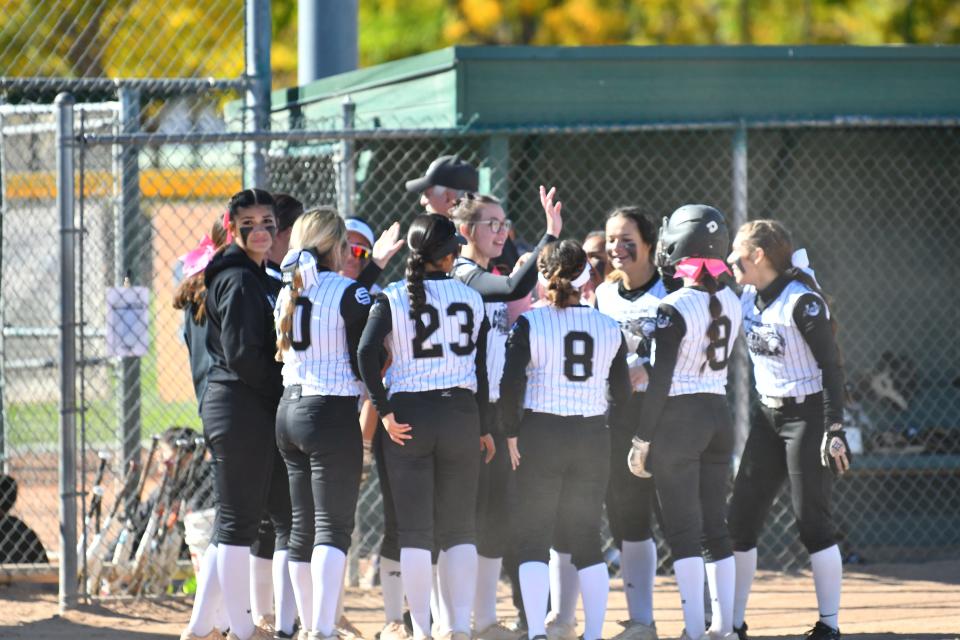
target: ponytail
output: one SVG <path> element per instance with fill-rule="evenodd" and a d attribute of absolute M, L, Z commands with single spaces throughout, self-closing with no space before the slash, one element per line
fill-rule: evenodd
<path fill-rule="evenodd" d="M 412 313 L 417 313 L 420 309 L 426 305 L 426 293 L 424 287 L 425 261 L 423 257 L 417 251 L 411 251 L 408 257 L 405 276 L 407 282 L 406 286 Z"/>
<path fill-rule="evenodd" d="M 586 254 L 579 243 L 573 240 L 564 240 L 548 243 L 540 253 L 537 259 L 537 265 L 541 281 L 546 290 L 546 296 L 551 304 L 559 308 L 574 306 L 579 302 L 578 287 L 573 284 L 574 280 L 582 277 L 587 264 Z"/>
<path fill-rule="evenodd" d="M 173 307 L 178 310 L 190 309 L 190 316 L 196 324 L 201 326 L 205 323 L 206 315 L 205 301 L 206 291 L 204 280 L 204 273 L 200 272 L 181 281 L 173 297 Z"/>
<path fill-rule="evenodd" d="M 573 286 L 569 278 L 554 273 L 548 280 L 548 284 L 546 290 L 546 295 L 549 301 L 555 306 L 559 308 L 563 308 L 576 305 L 572 301 L 577 291 Z"/>
<path fill-rule="evenodd" d="M 283 308 L 277 321 L 278 338 L 277 339 L 277 350 L 275 356 L 277 362 L 283 362 L 283 352 L 291 348 L 292 342 L 292 335 L 293 317 L 298 299 L 303 290 L 303 279 L 298 268 L 294 271 L 292 282 L 288 287 L 289 292 L 289 296 Z"/>

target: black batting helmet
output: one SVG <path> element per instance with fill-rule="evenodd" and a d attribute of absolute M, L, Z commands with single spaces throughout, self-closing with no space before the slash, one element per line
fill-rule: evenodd
<path fill-rule="evenodd" d="M 698 204 L 683 205 L 673 212 L 668 218 L 664 218 L 659 235 L 656 257 L 656 266 L 668 269 L 676 265 L 685 258 L 700 258 L 725 260 L 728 255 L 730 242 L 728 227 L 724 215 L 714 207 Z"/>

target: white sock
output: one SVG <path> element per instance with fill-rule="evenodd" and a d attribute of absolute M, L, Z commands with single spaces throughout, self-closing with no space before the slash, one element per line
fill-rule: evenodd
<path fill-rule="evenodd" d="M 430 603 L 433 580 L 431 561 L 431 552 L 425 549 L 413 548 L 401 548 L 401 557 L 400 561 L 402 576 L 403 591 L 409 606 L 413 626 L 414 638 L 418 640 L 431 636 L 430 623 Z"/>
<path fill-rule="evenodd" d="M 346 555 L 337 548 L 325 545 L 318 545 L 313 548 L 311 564 L 313 579 L 313 611 L 312 630 L 324 637 L 329 637 L 333 635 L 336 622 L 336 613 L 346 566 Z"/>
<path fill-rule="evenodd" d="M 820 621 L 834 629 L 839 629 L 838 616 L 840 603 L 842 576 L 842 559 L 838 546 L 834 545 L 810 555 L 811 564 L 817 597 Z"/>
<path fill-rule="evenodd" d="M 735 588 L 733 610 L 733 627 L 742 627 L 745 620 L 745 612 L 757 565 L 757 548 L 755 547 L 747 551 L 734 551 L 735 567 Z"/>
<path fill-rule="evenodd" d="M 498 587 L 502 564 L 502 558 L 488 558 L 478 554 L 477 561 L 477 581 L 474 605 L 474 626 L 477 631 L 481 631 L 497 622 L 497 615 L 496 608 Z"/>
<path fill-rule="evenodd" d="M 439 631 L 438 635 L 445 634 L 448 628 L 445 619 L 445 607 L 443 603 L 442 592 L 442 586 L 439 579 L 439 568 L 438 564 L 431 565 L 432 577 L 430 601 L 430 608 L 432 624 L 432 628 Z M 440 556 L 444 552 L 440 552 Z"/>
<path fill-rule="evenodd" d="M 578 571 L 579 583 L 583 604 L 585 623 L 583 640 L 598 640 L 602 638 L 602 632 L 606 611 L 609 589 L 609 575 L 606 563 L 598 563 Z"/>
<path fill-rule="evenodd" d="M 735 578 L 736 564 L 732 555 L 717 562 L 706 563 L 705 567 L 711 600 L 711 624 L 710 631 L 723 635 L 733 632 L 733 604 L 736 576 Z"/>
<path fill-rule="evenodd" d="M 551 613 L 557 621 L 569 625 L 573 625 L 575 620 L 577 601 L 579 594 L 579 582 L 577 569 L 572 564 L 571 554 L 557 552 L 551 548 L 550 553 L 550 597 Z"/>
<path fill-rule="evenodd" d="M 400 562 L 381 556 L 379 569 L 380 581 L 384 605 L 385 623 L 402 621 L 403 616 L 403 586 L 401 578 L 401 566 Z"/>
<path fill-rule="evenodd" d="M 226 610 L 221 598 L 215 610 L 214 616 L 216 628 L 225 634 L 229 629 L 229 621 Z"/>
<path fill-rule="evenodd" d="M 623 583 L 631 621 L 649 625 L 653 624 L 653 591 L 657 565 L 657 547 L 652 537 L 642 541 L 623 541 L 621 545 L 621 570 L 623 578 Z"/>
<path fill-rule="evenodd" d="M 275 551 L 272 563 L 272 568 L 274 592 L 275 629 L 291 635 L 297 612 L 291 577 L 288 567 L 288 549 Z"/>
<path fill-rule="evenodd" d="M 528 626 L 528 638 L 546 634 L 545 629 L 546 608 L 549 596 L 548 592 L 550 585 L 549 566 L 541 562 L 525 562 L 519 565 L 519 579 L 523 604 Z"/>
<path fill-rule="evenodd" d="M 684 622 L 687 633 L 691 638 L 698 638 L 703 635 L 705 627 L 704 598 L 704 589 L 705 569 L 702 557 L 687 557 L 674 562 L 673 566 L 682 604 Z"/>
<path fill-rule="evenodd" d="M 308 630 L 313 630 L 313 589 L 311 567 L 311 563 L 290 561 L 288 563 L 295 600 L 302 627 Z"/>
<path fill-rule="evenodd" d="M 221 604 L 222 600 L 216 565 L 217 557 L 217 546 L 210 544 L 201 556 L 197 578 L 197 588 L 190 620 L 187 629 L 194 635 L 202 637 L 208 635 L 213 628 L 217 624 L 216 613 Z"/>
<path fill-rule="evenodd" d="M 346 584 L 345 583 L 345 574 L 341 579 L 338 597 L 334 618 L 335 626 L 338 626 L 340 619 L 344 617 L 344 601 Z"/>
<path fill-rule="evenodd" d="M 238 638 L 248 638 L 254 633 L 254 625 L 250 610 L 251 596 L 250 576 L 251 556 L 249 546 L 226 545 L 221 543 L 217 547 L 217 570 L 221 587 L 222 598 L 227 615 L 230 629 Z"/>
<path fill-rule="evenodd" d="M 250 599 L 252 620 L 257 620 L 262 616 L 272 614 L 274 605 L 273 598 L 272 560 L 261 558 L 251 554 L 249 566 L 249 583 L 251 587 Z"/>
<path fill-rule="evenodd" d="M 449 548 L 440 554 L 438 569 L 441 587 L 442 603 L 446 609 L 444 618 L 448 625 L 443 631 L 461 632 L 470 635 L 471 629 L 471 615 L 475 598 L 477 579 L 477 553 L 475 544 L 461 544 Z"/>

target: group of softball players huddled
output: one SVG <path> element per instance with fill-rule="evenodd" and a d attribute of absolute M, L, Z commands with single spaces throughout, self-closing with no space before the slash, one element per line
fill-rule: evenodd
<path fill-rule="evenodd" d="M 731 234 L 724 215 L 709 205 L 689 204 L 656 218 L 636 206 L 611 211 L 589 254 L 577 240 L 560 239 L 564 219 L 556 188 L 539 188 L 545 231 L 535 246 L 506 270 L 500 261 L 512 227 L 498 198 L 478 193 L 477 170 L 454 156 L 443 156 L 407 185 L 427 211 L 410 220 L 404 243 L 396 222 L 377 239 L 367 222 L 321 207 L 288 214 L 291 199 L 251 188 L 234 195 L 213 236 L 185 259 L 184 284 L 195 294 L 185 311 L 186 335 L 204 430 L 215 463 L 218 512 L 213 542 L 202 560 L 193 615 L 181 638 L 292 638 L 316 640 L 344 636 L 343 585 L 366 449 L 372 449 L 383 499 L 384 527 L 379 564 L 385 619 L 379 640 L 577 640 L 577 602 L 582 600 L 582 640 L 601 639 L 610 587 L 601 534 L 604 505 L 619 557 L 629 616 L 616 640 L 656 640 L 653 592 L 658 560 L 652 525 L 657 520 L 670 553 L 683 613 L 683 638 L 747 640 L 745 612 L 757 561 L 757 540 L 767 511 L 787 478 L 800 537 L 809 552 L 820 615 L 808 638 L 837 639 L 842 569 L 828 505 L 833 476 L 848 470 L 851 458 L 843 429 L 843 380 L 833 318 L 803 250 L 796 250 L 785 227 L 775 220 L 752 220 Z M 734 343 L 742 333 L 750 353 L 759 396 L 728 504 L 735 440 L 726 391 Z M 251 550 L 268 520 L 272 528 L 273 616 L 259 615 Z M 510 577 L 521 622 L 511 628 L 497 619 L 497 592 L 503 572 Z M 386 263 L 406 246 L 405 277 L 379 288 L 374 284 Z"/>

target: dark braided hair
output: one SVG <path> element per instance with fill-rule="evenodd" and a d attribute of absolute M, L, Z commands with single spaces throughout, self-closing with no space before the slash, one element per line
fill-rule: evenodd
<path fill-rule="evenodd" d="M 548 280 L 546 295 L 549 301 L 555 306 L 563 308 L 577 304 L 574 300 L 578 290 L 571 284 L 582 272 L 586 264 L 586 254 L 578 241 L 568 239 L 547 244 L 540 253 L 537 262 L 538 269 Z"/>

